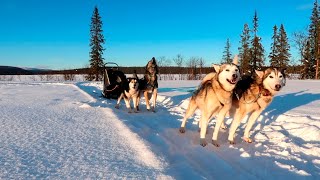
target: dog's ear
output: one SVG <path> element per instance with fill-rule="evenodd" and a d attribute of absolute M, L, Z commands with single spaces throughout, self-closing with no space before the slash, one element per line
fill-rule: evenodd
<path fill-rule="evenodd" d="M 212 65 L 216 73 L 218 73 L 220 70 L 220 65 L 212 64 L 214 65 Z"/>
<path fill-rule="evenodd" d="M 264 74 L 264 71 L 256 70 L 255 71 L 255 72 L 258 76 L 259 78 L 263 78 Z"/>
<path fill-rule="evenodd" d="M 136 70 L 134 70 L 133 74 L 133 78 L 136 78 L 138 80 L 139 79 L 137 75 Z"/>
<path fill-rule="evenodd" d="M 236 54 L 233 59 L 233 63 L 232 61 L 233 64 L 238 65 L 238 55 Z"/>
<path fill-rule="evenodd" d="M 287 69 L 288 68 L 281 68 L 280 71 L 282 74 L 286 74 L 285 73 Z"/>
<path fill-rule="evenodd" d="M 156 61 L 155 57 L 152 57 L 152 63 L 156 65 Z"/>

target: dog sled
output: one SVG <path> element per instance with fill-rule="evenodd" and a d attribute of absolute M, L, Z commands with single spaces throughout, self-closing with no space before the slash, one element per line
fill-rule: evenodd
<path fill-rule="evenodd" d="M 104 64 L 103 75 L 103 87 L 102 96 L 109 99 L 112 98 L 112 99 L 116 99 L 120 96 L 122 87 L 124 82 L 126 81 L 126 77 L 124 73 L 123 72 L 119 70 L 119 67 L 117 63 L 112 62 L 108 62 Z"/>

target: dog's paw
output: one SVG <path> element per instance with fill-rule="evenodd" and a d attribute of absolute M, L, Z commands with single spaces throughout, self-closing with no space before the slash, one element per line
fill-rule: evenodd
<path fill-rule="evenodd" d="M 244 136 L 243 140 L 248 143 L 252 143 L 253 141 L 253 140 L 249 138 L 245 138 Z"/>
<path fill-rule="evenodd" d="M 179 132 L 181 133 L 185 133 L 186 129 L 185 131 L 185 127 L 180 127 Z"/>
<path fill-rule="evenodd" d="M 227 130 L 227 126 L 224 124 L 222 124 L 221 127 L 221 129 L 226 130 Z"/>
<path fill-rule="evenodd" d="M 119 104 L 116 104 L 115 107 L 117 109 L 119 109 Z"/>
<path fill-rule="evenodd" d="M 220 147 L 220 145 L 219 145 L 217 140 L 212 140 L 212 144 L 217 147 Z"/>
<path fill-rule="evenodd" d="M 234 140 L 229 140 L 229 144 L 234 145 L 236 144 Z"/>
<path fill-rule="evenodd" d="M 208 144 L 207 143 L 205 139 L 204 138 L 200 138 L 200 145 L 204 147 Z"/>

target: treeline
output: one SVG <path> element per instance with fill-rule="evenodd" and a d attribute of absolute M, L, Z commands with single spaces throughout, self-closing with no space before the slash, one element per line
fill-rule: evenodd
<path fill-rule="evenodd" d="M 262 43 L 262 39 L 259 35 L 259 20 L 257 12 L 254 13 L 251 28 L 248 23 L 244 24 L 240 37 L 238 51 L 237 53 L 232 54 L 231 50 L 231 44 L 228 37 L 220 63 L 231 63 L 234 54 L 238 54 L 239 58 L 240 67 L 243 74 L 249 74 L 253 73 L 255 69 L 259 69 L 270 66 L 287 69 L 287 74 L 292 74 L 301 79 L 318 79 L 318 75 L 320 54 L 320 13 L 317 0 L 315 0 L 313 10 L 310 19 L 311 21 L 308 27 L 308 34 L 302 31 L 294 33 L 292 37 L 292 41 L 295 47 L 299 50 L 300 56 L 298 61 L 293 61 L 291 56 L 289 40 L 285 28 L 284 24 L 275 25 L 271 27 L 273 30 L 273 34 L 270 38 L 272 42 L 269 55 L 267 55 Z M 192 57 L 185 59 L 180 53 L 177 56 L 171 59 L 162 56 L 156 58 L 161 74 L 187 74 L 189 79 L 197 79 L 203 75 L 214 70 L 207 65 L 204 59 L 200 57 Z M 103 34 L 101 17 L 96 6 L 91 19 L 90 34 L 90 66 L 86 73 L 88 73 L 88 80 L 101 80 L 101 70 L 104 60 L 102 56 L 104 49 L 102 46 L 105 42 Z M 140 74 L 144 73 L 144 67 L 121 67 L 120 70 L 127 74 L 133 73 L 134 70 Z M 81 69 L 77 72 L 83 72 Z"/>
<path fill-rule="evenodd" d="M 159 69 L 160 74 L 192 74 L 193 72 L 194 76 L 196 76 L 202 74 L 207 74 L 214 71 L 215 70 L 211 67 L 206 67 L 198 68 L 200 67 L 193 68 L 187 67 L 167 66 L 160 66 Z M 58 70 L 40 71 L 32 73 L 33 75 L 52 74 L 87 74 L 91 71 L 90 70 L 89 68 L 82 68 L 78 69 L 60 70 Z M 121 67 L 120 65 L 119 70 L 120 70 L 126 74 L 132 74 L 135 70 L 137 74 L 144 74 L 145 72 L 145 68 L 143 67 Z M 293 66 L 288 66 L 287 71 L 288 74 L 299 74 L 299 72 L 303 69 L 303 65 L 297 65 Z M 25 73 L 20 73 L 16 74 L 14 73 L 12 74 L 19 75 L 30 75 L 30 73 L 24 74 Z M 100 71 L 103 72 L 103 68 L 101 68 Z M 241 71 L 243 71 L 242 68 Z"/>

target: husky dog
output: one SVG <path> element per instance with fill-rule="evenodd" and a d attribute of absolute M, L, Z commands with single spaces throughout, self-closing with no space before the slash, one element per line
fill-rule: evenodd
<path fill-rule="evenodd" d="M 127 82 L 124 83 L 124 88 L 118 99 L 117 103 L 115 107 L 115 108 L 119 109 L 119 105 L 122 98 L 124 99 L 125 103 L 129 113 L 133 112 L 132 111 L 130 104 L 130 100 L 132 99 L 134 108 L 134 112 L 138 113 L 137 105 L 138 107 L 138 102 L 140 94 L 140 92 L 138 88 L 139 87 L 139 83 L 137 78 L 133 77 L 134 78 L 127 78 Z"/>
<path fill-rule="evenodd" d="M 243 141 L 250 143 L 253 141 L 249 137 L 249 133 L 252 127 L 256 120 L 264 109 L 270 104 L 275 94 L 281 90 L 284 85 L 285 87 L 286 79 L 284 69 L 274 68 L 267 68 L 266 70 L 262 71 L 255 70 L 255 77 L 248 76 L 244 76 L 238 83 L 235 88 L 232 106 L 230 113 L 234 117 L 230 128 L 229 133 L 228 139 L 231 144 L 235 144 L 234 137 L 235 132 L 243 118 L 249 113 L 249 117 L 244 133 Z"/>
<path fill-rule="evenodd" d="M 217 65 L 213 65 L 216 73 L 209 73 L 204 79 L 197 90 L 194 93 L 191 98 L 180 128 L 180 133 L 185 133 L 185 125 L 188 118 L 193 115 L 196 109 L 200 109 L 201 113 L 201 118 L 199 123 L 200 131 L 200 146 L 206 146 L 207 144 L 205 137 L 208 123 L 211 117 L 217 114 L 217 120 L 213 135 L 213 141 L 212 141 L 215 146 L 218 146 L 217 140 L 219 129 L 223 121 L 226 114 L 230 109 L 232 104 L 232 98 L 233 90 L 239 80 L 240 76 L 239 69 L 237 65 L 238 63 L 237 56 L 234 57 L 233 63 L 227 64 Z"/>
<path fill-rule="evenodd" d="M 158 67 L 156 61 L 157 60 L 153 57 L 147 64 L 145 68 L 145 73 L 144 78 L 140 80 L 140 86 L 139 88 L 141 92 L 143 92 L 145 98 L 147 110 L 149 111 L 150 109 L 153 111 L 151 112 L 155 112 L 156 102 L 158 90 L 158 80 L 157 82 Z M 152 109 L 150 106 L 150 104 L 149 93 L 150 95 L 151 93 L 153 102 L 152 103 Z"/>

